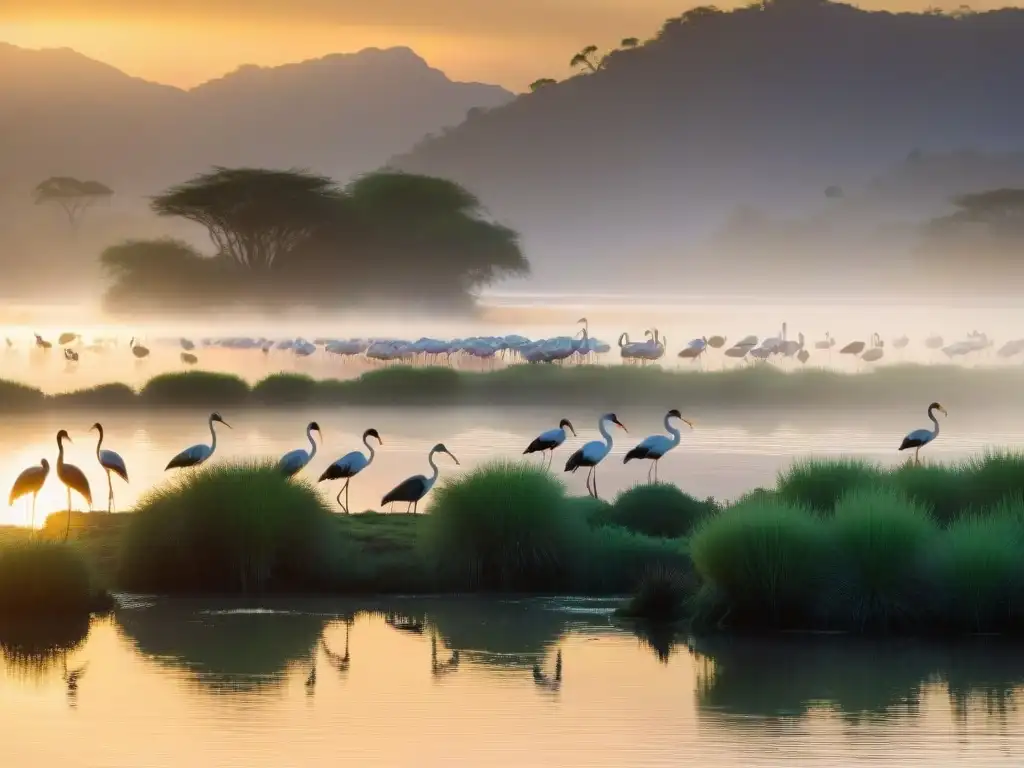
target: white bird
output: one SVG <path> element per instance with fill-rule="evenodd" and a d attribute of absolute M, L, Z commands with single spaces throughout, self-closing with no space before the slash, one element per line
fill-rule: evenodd
<path fill-rule="evenodd" d="M 101 449 L 104 438 L 103 426 L 97 422 L 89 429 L 98 431 L 98 440 L 96 451 L 98 462 L 105 470 L 108 482 L 108 513 L 112 513 L 114 501 L 114 494 L 112 488 L 111 471 L 123 479 L 126 483 L 129 482 L 126 466 L 122 457 L 114 451 Z"/>
<path fill-rule="evenodd" d="M 439 443 L 432 448 L 428 455 L 428 462 L 433 471 L 431 476 L 418 475 L 408 478 L 390 491 L 382 498 L 381 505 L 383 507 L 390 503 L 397 502 L 407 502 L 409 506 L 407 511 L 417 512 L 418 502 L 429 492 L 436 482 L 439 476 L 439 469 L 433 458 L 435 453 L 444 453 L 450 456 L 458 466 L 460 462 L 443 444 Z"/>
<path fill-rule="evenodd" d="M 926 428 L 915 430 L 905 436 L 898 450 L 901 451 L 911 448 L 915 448 L 915 463 L 919 463 L 919 452 L 920 448 L 932 442 L 939 434 L 940 430 L 940 426 L 938 421 L 933 412 L 937 410 L 948 416 L 946 409 L 939 402 L 934 402 L 929 405 L 927 412 L 928 418 L 934 423 L 934 429 L 930 430 Z"/>
<path fill-rule="evenodd" d="M 657 483 L 657 473 L 658 461 L 668 452 L 680 444 L 682 433 L 671 424 L 671 418 L 678 418 L 684 423 L 693 428 L 692 422 L 682 417 L 678 409 L 671 409 L 664 418 L 665 429 L 673 436 L 670 438 L 664 435 L 651 435 L 625 454 L 623 461 L 624 464 L 634 459 L 648 459 L 652 461 L 648 476 L 648 482 L 651 482 L 651 476 L 653 471 L 653 480 Z"/>
<path fill-rule="evenodd" d="M 590 441 L 572 454 L 567 461 L 565 466 L 564 471 L 573 473 L 581 467 L 588 467 L 587 486 L 588 493 L 598 499 L 596 484 L 596 466 L 610 453 L 613 443 L 612 435 L 606 429 L 605 422 L 611 422 L 627 432 L 628 431 L 614 413 L 608 413 L 600 417 L 598 424 L 599 431 L 604 439 L 603 441 Z"/>
<path fill-rule="evenodd" d="M 831 336 L 829 332 L 826 332 L 823 340 L 815 342 L 815 348 L 821 350 L 829 350 L 836 344 L 836 340 Z"/>
<path fill-rule="evenodd" d="M 211 435 L 211 445 L 200 444 L 194 445 L 182 451 L 173 458 L 166 467 L 165 471 L 175 468 L 196 467 L 202 464 L 212 456 L 216 448 L 217 442 L 217 437 L 214 427 L 214 422 L 222 423 L 226 427 L 231 428 L 229 424 L 223 420 L 219 413 L 214 412 L 210 415 L 208 422 Z"/>
<path fill-rule="evenodd" d="M 544 432 L 532 441 L 523 452 L 524 455 L 538 452 L 542 452 L 542 465 L 545 451 L 548 456 L 548 467 L 553 457 L 553 453 L 555 449 L 562 445 L 567 438 L 566 428 L 572 431 L 574 438 L 576 435 L 574 428 L 569 420 L 563 418 L 559 423 L 559 427 Z"/>
<path fill-rule="evenodd" d="M 867 362 L 873 362 L 882 358 L 884 353 L 882 340 L 878 333 L 874 333 L 872 336 L 872 347 L 861 355 L 861 359 Z"/>
<path fill-rule="evenodd" d="M 292 477 L 307 465 L 315 457 L 317 450 L 317 445 L 311 434 L 315 430 L 320 436 L 321 442 L 324 440 L 318 422 L 310 422 L 307 426 L 306 435 L 311 445 L 311 450 L 296 449 L 285 454 L 278 462 L 278 469 L 287 477 Z"/>
<path fill-rule="evenodd" d="M 371 464 L 375 455 L 375 450 L 367 440 L 371 437 L 375 438 L 381 446 L 382 441 L 377 430 L 372 428 L 364 431 L 362 440 L 369 452 L 368 457 L 360 451 L 352 451 L 332 463 L 320 476 L 318 482 L 345 478 L 345 482 L 337 497 L 337 501 L 347 514 L 349 513 L 348 498 L 349 483 L 352 478 Z M 345 493 L 345 503 L 341 502 L 341 494 Z"/>
<path fill-rule="evenodd" d="M 907 347 L 909 343 L 909 338 L 905 335 L 903 335 L 893 340 L 892 344 L 895 349 L 903 349 Z"/>

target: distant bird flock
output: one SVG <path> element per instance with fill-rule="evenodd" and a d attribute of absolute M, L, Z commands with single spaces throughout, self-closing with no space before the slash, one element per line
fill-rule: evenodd
<path fill-rule="evenodd" d="M 615 413 L 604 413 L 597 421 L 597 429 L 602 439 L 588 442 L 571 454 L 564 465 L 564 471 L 573 473 L 582 468 L 587 469 L 586 486 L 589 495 L 599 499 L 596 474 L 599 465 L 613 450 L 613 436 L 607 425 L 628 431 Z M 693 422 L 683 417 L 678 409 L 671 409 L 665 414 L 664 423 L 668 436 L 661 434 L 648 436 L 625 454 L 623 464 L 638 460 L 649 460 L 648 481 L 657 482 L 658 462 L 681 443 L 682 433 L 673 423 L 675 419 L 693 429 Z M 376 453 L 370 439 L 384 445 L 378 430 L 370 428 L 363 433 L 362 441 L 368 452 L 352 451 L 333 462 L 319 477 L 318 482 L 344 479 L 336 500 L 344 512 L 348 514 L 348 490 L 351 480 L 370 466 Z M 417 513 L 419 503 L 433 488 L 441 473 L 434 456 L 445 453 L 457 466 L 460 462 L 443 443 L 438 443 L 428 452 L 427 461 L 431 469 L 431 475 L 416 475 L 405 479 L 382 497 L 381 508 L 393 503 L 406 503 L 408 512 Z M 56 436 L 58 451 L 55 474 L 67 490 L 68 518 L 65 536 L 69 533 L 72 508 L 72 491 L 78 493 L 92 508 L 92 497 L 89 482 L 82 470 L 64 461 L 64 441 L 71 441 L 68 431 L 61 429 Z M 184 449 L 171 459 L 164 470 L 197 468 L 213 457 L 217 445 L 216 425 L 231 426 L 215 411 L 209 415 L 210 444 L 197 444 Z M 44 457 L 38 466 L 29 467 L 19 474 L 9 494 L 9 506 L 23 496 L 32 495 L 31 527 L 34 527 L 36 498 L 49 474 L 49 463 Z M 299 448 L 285 453 L 275 465 L 285 479 L 298 475 L 317 454 L 314 432 L 324 439 L 318 422 L 309 422 L 304 432 L 311 449 Z M 566 429 L 577 435 L 570 421 L 563 418 L 557 428 L 543 432 L 527 445 L 523 455 L 541 453 L 541 465 L 545 470 L 549 468 L 555 450 L 566 441 Z M 108 479 L 108 513 L 114 510 L 114 497 L 111 472 L 128 482 L 128 473 L 124 459 L 116 452 L 103 448 L 104 432 L 101 424 L 97 423 L 90 429 L 98 432 L 96 456 Z M 898 450 L 915 449 L 914 462 L 918 464 L 920 449 L 935 440 L 940 430 L 935 412 L 947 413 L 941 404 L 934 402 L 928 406 L 927 413 L 935 428 L 914 430 L 905 436 Z"/>
<path fill-rule="evenodd" d="M 273 339 L 262 337 L 211 337 L 194 341 L 187 338 L 159 339 L 154 344 L 178 347 L 181 365 L 197 366 L 204 350 L 258 351 L 265 356 L 285 353 L 294 357 L 362 361 L 369 364 L 441 365 L 454 366 L 470 361 L 489 368 L 498 362 L 535 364 L 598 363 L 614 352 L 611 344 L 589 335 L 589 324 L 585 316 L 577 322 L 583 327 L 573 335 L 532 340 L 522 335 L 482 336 L 444 340 L 425 336 L 414 341 L 390 338 L 317 338 L 310 342 L 303 338 Z M 855 359 L 869 364 L 884 360 L 888 351 L 895 350 L 898 356 L 911 345 L 906 334 L 886 342 L 878 332 L 841 344 L 827 331 L 822 338 L 810 343 L 801 331 L 792 339 L 784 322 L 779 331 L 767 336 L 747 335 L 730 344 L 724 335 L 701 336 L 688 341 L 674 356 L 694 363 L 721 349 L 721 361 L 734 360 L 750 363 L 792 359 L 803 365 L 813 359 L 830 364 L 835 353 L 841 359 Z M 618 358 L 623 364 L 644 365 L 661 361 L 668 355 L 668 339 L 655 327 L 644 332 L 644 340 L 633 341 L 627 331 L 617 337 Z M 983 332 L 973 331 L 963 339 L 947 343 L 941 336 L 931 335 L 922 340 L 925 351 L 941 352 L 949 360 L 980 355 L 994 348 L 994 341 Z M 118 350 L 118 339 L 104 338 L 85 343 L 81 334 L 66 332 L 57 341 L 71 371 L 85 355 L 103 354 Z M 1024 354 L 1024 338 L 1007 341 L 994 352 L 1003 361 Z M 151 349 L 133 336 L 126 347 L 134 359 L 140 363 L 151 356 Z M 33 347 L 45 353 L 55 345 L 36 333 Z M 8 336 L 7 349 L 12 350 L 18 345 Z"/>

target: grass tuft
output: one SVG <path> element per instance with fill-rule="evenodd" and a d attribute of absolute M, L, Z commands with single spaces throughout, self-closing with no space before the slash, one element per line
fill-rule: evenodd
<path fill-rule="evenodd" d="M 873 464 L 855 459 L 841 458 L 837 459 L 813 459 L 796 462 L 786 471 L 778 475 L 776 489 L 779 497 L 790 503 L 804 506 L 823 514 L 831 514 L 840 498 L 846 493 L 856 488 L 876 486 L 883 481 L 883 471 Z"/>
<path fill-rule="evenodd" d="M 253 461 L 206 466 L 179 474 L 171 484 L 154 489 L 140 501 L 124 533 L 118 582 L 129 591 L 171 593 L 238 593 L 315 590 L 329 587 L 336 572 L 339 538 L 333 517 L 309 480 L 283 478 L 272 462 Z"/>
<path fill-rule="evenodd" d="M 88 564 L 72 544 L 35 540 L 6 543 L 0 550 L 0 617 L 6 619 L 36 616 L 65 616 L 88 615 L 94 604 L 94 597 Z"/>
<path fill-rule="evenodd" d="M 139 393 L 139 397 L 144 403 L 151 404 L 213 407 L 225 407 L 245 402 L 249 395 L 249 388 L 245 381 L 235 375 L 198 370 L 158 375 L 147 382 Z"/>
<path fill-rule="evenodd" d="M 715 503 L 697 499 L 687 494 L 674 484 L 660 483 L 639 484 L 618 495 L 614 503 L 600 518 L 603 523 L 620 526 L 634 532 L 650 536 L 675 538 L 688 535 L 703 518 L 715 511 Z"/>
<path fill-rule="evenodd" d="M 658 564 L 650 567 L 645 572 L 628 604 L 615 612 L 620 616 L 658 622 L 672 622 L 682 619 L 686 614 L 686 601 L 693 591 L 692 579 L 688 575 L 673 568 Z"/>

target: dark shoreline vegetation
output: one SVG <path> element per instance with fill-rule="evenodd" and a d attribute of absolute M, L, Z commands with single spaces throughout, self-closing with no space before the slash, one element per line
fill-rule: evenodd
<path fill-rule="evenodd" d="M 201 371 L 167 373 L 151 378 L 138 392 L 122 382 L 51 395 L 19 382 L 0 380 L 0 411 L 37 411 L 55 408 L 206 407 L 221 409 L 251 406 L 356 405 L 556 405 L 603 408 L 671 402 L 691 406 L 822 407 L 906 407 L 919 409 L 931 399 L 953 404 L 966 400 L 992 403 L 1017 401 L 1024 384 L 1024 369 L 1017 367 L 968 368 L 950 365 L 892 365 L 861 373 L 845 373 L 820 369 L 780 370 L 770 365 L 755 365 L 719 371 L 667 370 L 657 367 L 583 365 L 565 366 L 523 364 L 486 372 L 461 371 L 445 367 L 393 366 L 367 372 L 352 379 L 317 379 L 301 374 L 275 373 L 252 385 L 232 374 Z"/>
<path fill-rule="evenodd" d="M 170 595 L 514 593 L 518 594 L 635 595 L 618 615 L 647 622 L 688 621 L 695 631 L 740 633 L 788 630 L 927 635 L 1024 632 L 1024 454 L 994 453 L 952 465 L 905 465 L 889 469 L 850 459 L 796 463 L 771 489 L 758 488 L 731 504 L 697 499 L 668 484 L 637 485 L 610 502 L 568 495 L 560 479 L 526 462 L 499 460 L 443 481 L 430 499 L 427 514 L 334 514 L 307 480 L 285 480 L 267 463 L 217 464 L 180 476 L 174 485 L 149 492 L 130 514 L 79 513 L 73 516 L 71 544 L 52 543 L 63 534 L 64 512 L 50 515 L 37 541 L 26 546 L 27 530 L 10 528 L 0 531 L 0 608 L 16 594 L 25 606 L 25 565 L 5 577 L 9 554 L 31 545 L 45 557 L 75 553 L 79 577 L 68 589 L 84 601 L 81 579 L 115 590 Z"/>

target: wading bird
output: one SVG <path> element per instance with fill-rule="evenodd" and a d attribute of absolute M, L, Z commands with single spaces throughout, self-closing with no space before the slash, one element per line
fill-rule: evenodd
<path fill-rule="evenodd" d="M 198 361 L 197 355 L 187 352 L 181 352 L 180 355 L 180 359 L 182 363 L 189 365 L 195 365 Z"/>
<path fill-rule="evenodd" d="M 651 476 L 653 471 L 653 480 L 657 483 L 657 470 L 659 460 L 668 452 L 680 444 L 682 433 L 671 424 L 671 418 L 678 418 L 684 423 L 693 428 L 692 422 L 682 417 L 678 409 L 671 409 L 664 418 L 665 429 L 671 434 L 671 438 L 664 435 L 653 435 L 648 437 L 625 455 L 623 460 L 624 464 L 634 459 L 648 459 L 652 461 L 648 476 L 648 482 L 651 482 Z"/>
<path fill-rule="evenodd" d="M 111 471 L 123 479 L 126 483 L 129 482 L 126 466 L 122 457 L 114 451 L 101 449 L 104 438 L 103 426 L 97 422 L 89 429 L 98 431 L 98 439 L 96 453 L 99 464 L 104 468 L 108 482 L 108 513 L 112 513 L 114 501 L 114 494 L 112 488 Z"/>
<path fill-rule="evenodd" d="M 567 437 L 566 428 L 573 432 L 573 437 L 577 436 L 573 426 L 569 420 L 563 418 L 559 423 L 559 427 L 544 432 L 532 441 L 523 452 L 524 455 L 541 451 L 542 457 L 542 464 L 544 464 L 544 452 L 547 452 L 548 460 L 546 466 L 550 466 L 554 450 L 563 444 Z"/>
<path fill-rule="evenodd" d="M 360 451 L 353 451 L 345 455 L 334 462 L 323 472 L 318 481 L 332 480 L 345 478 L 345 482 L 337 497 L 337 501 L 347 514 L 349 513 L 348 498 L 349 483 L 352 478 L 371 464 L 375 455 L 375 450 L 367 440 L 373 436 L 381 446 L 382 441 L 377 430 L 370 428 L 363 433 L 362 441 L 370 453 L 368 457 Z M 344 505 L 341 500 L 342 493 L 346 494 Z"/>
<path fill-rule="evenodd" d="M 432 448 L 428 455 L 428 462 L 433 471 L 432 476 L 417 475 L 407 479 L 394 488 L 383 497 L 381 503 L 382 507 L 394 502 L 405 502 L 409 504 L 407 511 L 417 512 L 418 503 L 431 489 L 437 481 L 439 474 L 439 469 L 434 460 L 434 453 L 444 453 L 450 456 L 456 464 L 460 464 L 457 458 L 443 444 L 439 443 Z"/>
<path fill-rule="evenodd" d="M 317 445 L 312 436 L 313 431 L 318 432 L 322 443 L 323 437 L 319 425 L 315 422 L 310 422 L 307 426 L 306 435 L 311 445 L 311 450 L 296 449 L 285 454 L 278 462 L 278 469 L 287 477 L 293 477 L 310 462 L 317 453 Z"/>
<path fill-rule="evenodd" d="M 60 430 L 57 434 L 57 440 L 59 452 L 56 467 L 56 473 L 61 482 L 66 486 L 68 505 L 66 530 L 64 539 L 66 540 L 69 534 L 72 513 L 71 498 L 71 491 L 75 490 L 85 499 L 91 508 L 92 503 L 91 492 L 88 480 L 82 471 L 77 466 L 64 463 L 64 452 L 63 439 L 72 442 L 66 430 Z"/>
<path fill-rule="evenodd" d="M 613 444 L 613 437 L 607 430 L 604 422 L 611 422 L 627 432 L 627 430 L 614 413 L 609 413 L 600 417 L 598 424 L 599 430 L 605 441 L 591 441 L 587 443 L 571 455 L 566 463 L 564 471 L 574 473 L 581 467 L 588 467 L 587 484 L 588 491 L 594 498 L 598 498 L 596 483 L 596 467 L 609 453 Z"/>
<path fill-rule="evenodd" d="M 939 435 L 940 429 L 939 423 L 933 412 L 937 410 L 948 416 L 946 409 L 939 402 L 934 402 L 929 405 L 927 412 L 928 418 L 934 423 L 934 429 L 930 430 L 926 428 L 915 430 L 905 436 L 898 450 L 901 451 L 911 448 L 915 448 L 915 454 L 914 458 L 915 464 L 919 463 L 919 454 L 920 448 L 930 443 Z"/>
<path fill-rule="evenodd" d="M 150 354 L 150 350 L 146 347 L 140 344 L 137 344 L 135 338 L 133 337 L 130 342 L 130 347 L 133 354 L 136 358 L 141 359 L 146 357 Z"/>
<path fill-rule="evenodd" d="M 200 444 L 194 445 L 182 451 L 173 458 L 166 467 L 165 471 L 175 468 L 197 467 L 202 464 L 212 456 L 216 448 L 217 442 L 217 437 L 214 427 L 214 422 L 222 423 L 226 427 L 231 428 L 229 424 L 223 420 L 219 413 L 214 412 L 210 415 L 208 422 L 211 435 L 211 445 Z"/>
<path fill-rule="evenodd" d="M 46 458 L 42 458 L 39 466 L 29 467 L 20 473 L 13 484 L 9 497 L 9 505 L 13 505 L 17 499 L 29 493 L 32 494 L 30 529 L 34 531 L 34 520 L 37 495 L 44 484 L 49 472 L 50 466 Z"/>

